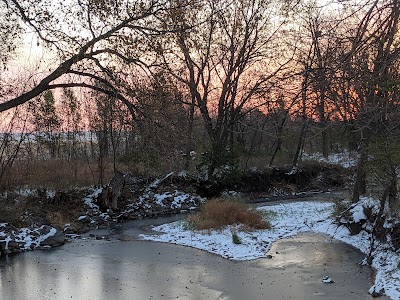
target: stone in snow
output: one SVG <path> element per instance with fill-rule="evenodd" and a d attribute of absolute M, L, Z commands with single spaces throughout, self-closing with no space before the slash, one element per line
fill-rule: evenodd
<path fill-rule="evenodd" d="M 325 275 L 324 277 L 323 275 L 322 282 L 325 283 L 333 283 L 334 282 L 329 276 Z"/>
<path fill-rule="evenodd" d="M 40 242 L 40 246 L 48 246 L 52 247 L 59 246 L 65 243 L 65 234 L 59 231 L 57 231 L 52 235 L 50 235 Z"/>

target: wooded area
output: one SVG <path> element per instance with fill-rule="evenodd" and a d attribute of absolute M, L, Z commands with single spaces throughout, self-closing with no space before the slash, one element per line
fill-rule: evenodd
<path fill-rule="evenodd" d="M 3 188 L 24 183 L 28 177 L 24 171 L 38 176 L 47 166 L 55 179 L 60 168 L 69 172 L 71 179 L 60 173 L 59 184 L 76 184 L 76 178 L 86 177 L 85 184 L 104 184 L 117 169 L 160 172 L 185 169 L 206 168 L 209 177 L 226 165 L 248 168 L 288 163 L 297 167 L 304 153 L 321 152 L 325 157 L 336 152 L 358 152 L 358 161 L 352 196 L 354 202 L 367 192 L 367 180 L 381 187 L 381 200 L 393 207 L 398 207 L 397 175 L 400 162 L 399 117 L 399 26 L 400 2 L 396 0 L 330 1 L 239 0 L 235 1 L 201 0 L 151 0 L 147 1 L 121 0 L 73 0 L 64 2 L 24 0 L 0 0 L 0 108 L 3 132 L 0 147 L 0 182 Z M 22 49 L 41 54 L 39 60 L 26 63 Z"/>

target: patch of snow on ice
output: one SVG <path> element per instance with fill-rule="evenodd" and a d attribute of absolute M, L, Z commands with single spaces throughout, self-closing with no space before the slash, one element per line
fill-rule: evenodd
<path fill-rule="evenodd" d="M 0 240 L 0 242 L 5 242 L 4 250 L 8 250 L 8 245 L 11 240 L 12 242 L 12 238 L 10 236 L 6 236 L 4 240 Z"/>
<path fill-rule="evenodd" d="M 41 242 L 52 236 L 54 236 L 57 232 L 57 230 L 55 228 L 51 228 L 49 232 L 46 234 L 39 236 L 35 241 L 36 246 L 39 246 Z M 40 230 L 43 226 L 39 228 Z"/>
<path fill-rule="evenodd" d="M 0 242 L 5 242 L 5 250 L 9 249 L 8 248 L 8 244 L 11 240 L 21 244 L 21 249 L 25 250 L 29 250 L 33 247 L 39 246 L 41 242 L 57 233 L 57 231 L 55 228 L 51 228 L 47 234 L 41 235 L 39 230 L 43 228 L 43 226 L 38 228 L 22 228 L 17 231 L 12 232 L 14 238 L 8 235 L 2 235 L 6 237 L 2 240 Z"/>

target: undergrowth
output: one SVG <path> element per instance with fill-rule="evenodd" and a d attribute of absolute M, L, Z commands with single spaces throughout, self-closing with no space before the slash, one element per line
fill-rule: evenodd
<path fill-rule="evenodd" d="M 46 190 L 32 190 L 26 195 L 14 192 L 10 192 L 0 196 L 0 222 L 8 223 L 17 227 L 22 227 L 35 225 L 39 226 L 49 224 L 63 229 L 65 223 L 70 223 L 75 226 L 81 226 L 75 223 L 80 211 L 84 210 L 82 198 L 88 193 L 88 189 L 69 189 L 67 190 L 59 190 L 55 192 L 53 196 L 49 197 Z"/>

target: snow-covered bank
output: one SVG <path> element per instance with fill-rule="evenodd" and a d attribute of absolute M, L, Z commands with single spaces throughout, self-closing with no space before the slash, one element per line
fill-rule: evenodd
<path fill-rule="evenodd" d="M 348 151 L 344 151 L 341 153 L 334 153 L 330 154 L 327 158 L 323 157 L 322 153 L 303 153 L 302 158 L 304 160 L 311 160 L 324 163 L 336 165 L 340 165 L 345 168 L 350 168 L 356 166 L 358 157 L 358 154 L 349 152 Z"/>
<path fill-rule="evenodd" d="M 142 239 L 178 244 L 193 247 L 211 252 L 233 260 L 247 260 L 266 257 L 268 251 L 274 241 L 304 232 L 314 232 L 327 234 L 333 238 L 349 244 L 359 249 L 366 254 L 370 251 L 370 236 L 364 232 L 351 236 L 347 228 L 335 225 L 331 214 L 333 207 L 332 203 L 311 202 L 309 201 L 280 204 L 258 208 L 271 220 L 274 229 L 268 230 L 261 230 L 250 232 L 237 232 L 242 244 L 233 244 L 232 239 L 232 231 L 236 228 L 227 228 L 221 231 L 202 232 L 192 230 L 184 220 L 155 227 L 154 230 L 165 233 L 161 235 L 142 235 Z M 394 299 L 400 299 L 400 258 L 398 254 L 389 250 L 387 245 L 380 244 L 373 253 L 374 258 L 372 265 L 377 270 L 375 284 L 369 291 L 380 293 L 384 289 L 385 294 Z"/>
<path fill-rule="evenodd" d="M 38 248 L 49 248 L 63 244 L 65 241 L 65 235 L 61 232 L 55 228 L 47 225 L 43 225 L 39 227 L 26 228 L 22 228 L 18 229 L 6 223 L 0 223 L 0 257 L 2 253 L 7 254 L 14 252 L 19 252 L 28 250 L 32 250 Z"/>
<path fill-rule="evenodd" d="M 35 218 L 35 222 L 22 225 L 21 228 L 15 226 L 11 223 L 0 223 L 0 256 L 23 251 L 56 247 L 70 240 L 80 238 L 80 234 L 91 229 L 103 229 L 107 228 L 112 224 L 121 222 L 125 220 L 143 219 L 161 216 L 171 214 L 175 214 L 193 211 L 197 210 L 201 204 L 205 199 L 197 195 L 176 190 L 168 191 L 163 191 L 156 193 L 150 189 L 146 189 L 144 193 L 137 198 L 133 197 L 127 200 L 127 204 L 115 213 L 111 210 L 103 211 L 102 212 L 98 204 L 98 198 L 102 191 L 102 188 L 88 189 L 91 193 L 81 199 L 79 204 L 80 210 L 77 209 L 77 214 L 75 220 L 66 220 L 72 222 L 56 226 L 50 225 L 49 219 L 41 218 Z M 38 191 L 28 190 L 24 190 L 19 194 L 36 195 Z M 50 201 L 49 191 L 46 200 Z M 31 216 L 30 214 L 24 214 L 21 219 L 26 215 Z M 54 197 L 55 193 L 51 193 Z"/>
<path fill-rule="evenodd" d="M 97 200 L 103 189 L 96 189 L 93 193 L 85 197 L 84 200 L 86 211 L 78 217 L 78 221 L 84 222 L 92 229 L 106 226 L 113 222 L 118 222 L 121 220 L 128 220 L 152 218 L 167 215 L 185 213 L 198 210 L 200 205 L 206 200 L 196 194 L 183 192 L 178 190 L 164 191 L 157 193 L 154 192 L 150 189 L 146 189 L 144 193 L 140 196 L 127 199 L 126 204 L 119 211 L 115 212 L 108 210 L 104 212 L 101 211 Z"/>

